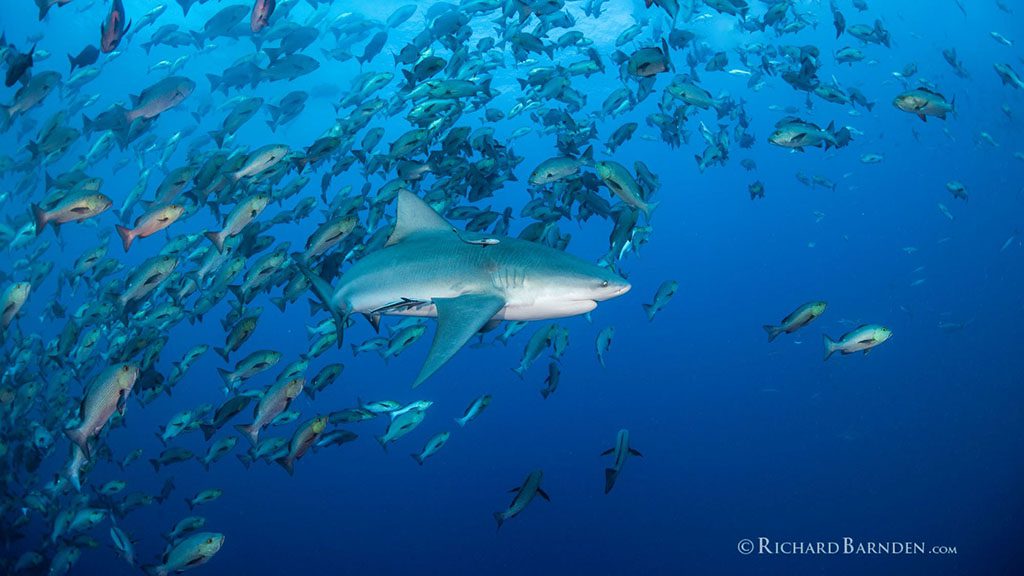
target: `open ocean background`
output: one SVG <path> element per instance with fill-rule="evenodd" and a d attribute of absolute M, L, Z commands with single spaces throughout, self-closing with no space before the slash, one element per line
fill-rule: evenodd
<path fill-rule="evenodd" d="M 803 110 L 804 97 L 775 79 L 755 93 L 742 77 L 704 73 L 701 86 L 745 99 L 757 143 L 746 151 L 734 146 L 727 166 L 699 172 L 692 158 L 704 148 L 691 118 L 692 141 L 676 149 L 639 136 L 658 133 L 642 123 L 658 98 L 598 127 L 603 140 L 626 119 L 641 123 L 635 137 L 610 156 L 628 166 L 642 159 L 662 180 L 650 243 L 622 263 L 633 290 L 582 317 L 559 320 L 571 332 L 558 392 L 543 400 L 546 354 L 520 379 L 513 372 L 536 322 L 503 347 L 491 334 L 465 349 L 419 389 L 409 388 L 427 352 L 430 334 L 387 365 L 372 352 L 353 357 L 348 347 L 374 335 L 362 320 L 346 333 L 345 349 L 333 349 L 310 364 L 309 377 L 332 361 L 346 364 L 341 378 L 313 401 L 303 394 L 291 405 L 306 418 L 373 400 L 433 400 L 423 425 L 384 452 L 373 437 L 385 432 L 382 418 L 348 426 L 360 439 L 304 456 L 292 478 L 276 465 L 242 466 L 231 454 L 206 472 L 196 460 L 155 472 L 141 460 L 124 471 L 101 460 L 85 479 L 90 487 L 123 478 L 131 490 L 155 494 L 170 476 L 177 489 L 167 502 L 134 511 L 118 524 L 136 538 L 141 563 L 151 563 L 165 546 L 160 536 L 190 512 L 182 499 L 208 487 L 224 489 L 223 498 L 196 511 L 227 538 L 222 550 L 195 574 L 902 574 L 1024 574 L 1019 538 L 1024 531 L 1024 327 L 1024 163 L 1012 154 L 1023 149 L 1024 96 L 999 82 L 991 64 L 1006 61 L 1021 67 L 1019 45 L 1007 48 L 988 37 L 991 30 L 1024 44 L 1023 6 L 1010 18 L 989 1 L 969 2 L 967 19 L 952 1 L 874 0 L 863 22 L 881 18 L 893 35 L 893 48 L 863 47 L 872 63 L 837 65 L 827 2 L 795 2 L 822 22 L 794 36 L 763 35 L 766 42 L 820 46 L 823 76 L 860 89 L 878 106 L 857 116 L 817 98 L 812 111 Z M 271 102 L 298 88 L 312 94 L 302 117 L 271 135 L 260 113 L 235 135 L 235 146 L 282 142 L 301 150 L 335 122 L 334 102 L 360 67 L 323 58 L 319 71 L 293 82 L 263 84 L 249 92 Z M 140 446 L 147 460 L 163 449 L 153 432 L 182 409 L 224 401 L 216 368 L 227 367 L 212 351 L 199 359 L 173 393 L 143 407 L 130 399 L 124 427 L 106 436 L 117 460 Z M 65 55 L 95 41 L 106 4 L 76 1 L 39 22 L 31 1 L 5 1 L 0 20 L 8 41 L 27 49 L 25 36 L 42 31 L 49 58 L 34 69 L 68 71 Z M 229 1 L 194 6 L 186 20 L 173 1 L 157 24 L 135 37 L 84 92 L 102 93 L 90 116 L 163 77 L 147 67 L 192 48 L 155 47 L 148 57 L 137 45 L 162 23 L 195 28 Z M 742 556 L 736 542 L 762 536 L 777 540 L 919 541 L 957 547 L 956 556 Z M 799 106 L 802 117 L 820 125 L 847 123 L 861 132 L 846 149 L 793 154 L 766 141 L 781 116 L 772 106 Z M 257 332 L 233 360 L 262 347 L 283 352 L 280 368 L 308 350 L 305 327 L 312 322 L 303 297 L 283 314 L 262 294 L 253 304 L 265 307 Z M 189 61 L 180 72 L 199 84 L 190 101 L 160 117 L 153 131 L 163 138 L 194 121 L 190 112 L 211 95 L 205 74 L 216 74 L 253 49 L 250 40 L 220 38 L 217 50 Z M 165 233 L 142 241 L 124 255 L 109 218 L 66 227 L 45 257 L 66 270 L 98 233 L 110 233 L 110 254 L 131 266 L 160 251 Z M 956 115 L 923 123 L 890 103 L 905 86 L 891 74 L 912 62 L 956 104 Z M 511 144 L 525 159 L 503 191 L 479 205 L 522 207 L 530 169 L 554 154 L 553 137 L 534 132 Z M 608 0 L 600 20 L 579 16 L 578 26 L 604 55 L 611 52 L 616 34 L 647 12 L 640 1 Z M 174 326 L 158 366 L 165 370 L 195 344 L 223 345 L 223 302 L 200 324 Z M 822 359 L 822 333 L 836 338 L 861 323 L 883 323 L 895 336 L 870 354 Z M 611 222 L 593 219 L 583 225 L 562 221 L 573 254 L 595 261 L 606 253 Z M 492 512 L 505 509 L 524 476 L 541 468 L 550 503 L 539 499 L 496 532 Z M 108 548 L 108 521 L 90 533 L 104 545 L 84 552 L 72 574 L 137 574 Z M 761 325 L 777 322 L 802 302 L 826 299 L 828 311 L 807 328 L 767 344 Z M 19 321 L 23 330 L 54 338 L 64 325 L 38 320 L 57 287 L 55 273 L 31 297 Z M 605 456 L 621 427 L 644 457 L 630 459 L 611 494 L 603 495 Z M 741 42 L 733 18 L 717 16 L 687 26 L 715 49 L 732 50 Z M 113 175 L 117 149 L 90 173 L 104 178 L 104 191 L 119 205 L 139 176 L 134 162 Z M 396 71 L 390 54 L 423 27 L 424 5 L 364 70 Z M 573 79 L 593 109 L 620 83 L 612 65 L 607 75 Z M 510 60 L 492 84 L 503 95 L 490 105 L 508 110 L 526 66 Z M 678 294 L 651 323 L 641 311 L 664 280 L 678 280 Z M 381 0 L 372 3 L 338 2 L 334 12 L 357 11 L 382 20 L 405 1 Z M 420 467 L 408 456 L 443 429 L 453 431 L 446 447 Z M 214 111 L 183 141 L 168 167 L 184 163 L 191 139 L 219 127 L 225 112 Z M 461 430 L 453 422 L 473 399 L 486 392 L 495 398 L 484 414 Z M 0 552 L 13 559 L 51 529 L 37 518 L 25 528 L 27 537 Z M 275 227 L 277 237 L 300 247 L 311 231 L 310 222 Z M 604 370 L 595 355 L 595 337 L 607 325 L 616 333 Z M 177 234 L 218 227 L 207 210 L 170 229 Z M 68 441 L 61 436 L 41 470 L 55 474 L 65 463 Z M 954 45 L 973 78 L 956 78 L 940 51 Z M 0 137 L 3 153 L 15 155 L 28 141 L 16 128 Z M 55 94 L 30 115 L 41 121 L 68 103 Z M 389 141 L 409 128 L 402 116 L 382 116 Z M 172 441 L 202 455 L 208 445 L 193 431 Z M 358 167 L 334 179 L 330 190 L 365 182 Z M 524 115 L 495 126 L 499 139 L 532 122 Z M 836 190 L 806 187 L 796 173 L 832 179 Z M 951 179 L 966 184 L 970 201 L 954 200 L 944 186 Z M 66 170 L 90 145 L 83 140 L 50 173 Z M 124 0 L 129 17 L 140 18 L 155 2 Z M 28 205 L 8 200 L 0 219 L 22 217 Z M 751 202 L 746 185 L 762 180 L 767 197 Z M 304 195 L 319 195 L 319 172 L 286 209 Z M 65 307 L 73 311 L 83 300 L 64 290 Z M 246 389 L 271 383 L 273 371 L 246 384 Z M 880 164 L 861 164 L 866 152 L 885 155 Z M 266 436 L 291 434 L 295 424 L 265 431 Z M 743 157 L 757 161 L 755 173 L 740 168 Z M 961 330 L 943 330 L 943 322 L 968 323 Z M 0 257 L 6 271 L 19 254 Z M 713 128 L 713 111 L 697 115 Z M 476 113 L 460 124 L 483 125 Z M 154 167 L 150 194 L 162 177 Z M 494 26 L 473 22 L 479 35 Z M 986 131 L 999 148 L 978 139 Z"/>

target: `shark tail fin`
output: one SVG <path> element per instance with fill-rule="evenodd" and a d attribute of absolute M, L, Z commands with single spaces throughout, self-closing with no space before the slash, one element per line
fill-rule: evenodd
<path fill-rule="evenodd" d="M 613 468 L 605 468 L 605 482 L 604 493 L 607 494 L 610 492 L 614 485 L 617 478 L 618 472 Z"/>
<path fill-rule="evenodd" d="M 769 325 L 764 325 L 763 328 L 766 332 L 768 336 L 768 342 L 772 342 L 782 331 L 781 329 L 775 326 Z"/>
<path fill-rule="evenodd" d="M 310 283 L 310 287 L 318 299 L 322 304 L 330 313 L 334 321 L 337 334 L 337 345 L 340 349 L 343 346 L 345 322 L 346 318 L 332 303 L 331 292 L 333 291 L 327 281 L 322 278 L 317 274 L 306 264 L 302 255 L 297 253 L 292 255 L 293 260 L 300 271 L 307 279 Z"/>

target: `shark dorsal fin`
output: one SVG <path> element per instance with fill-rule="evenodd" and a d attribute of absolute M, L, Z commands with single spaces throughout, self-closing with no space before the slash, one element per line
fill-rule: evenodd
<path fill-rule="evenodd" d="M 408 190 L 402 190 L 398 193 L 397 208 L 397 216 L 395 228 L 385 246 L 391 246 L 405 239 L 421 233 L 448 232 L 455 230 L 449 223 L 424 201 Z"/>

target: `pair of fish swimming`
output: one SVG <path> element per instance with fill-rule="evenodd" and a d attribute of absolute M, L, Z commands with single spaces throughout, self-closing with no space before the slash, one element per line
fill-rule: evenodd
<path fill-rule="evenodd" d="M 823 335 L 824 351 L 824 360 L 828 360 L 836 352 L 846 355 L 861 352 L 868 354 L 870 350 L 888 340 L 892 335 L 892 331 L 886 327 L 874 324 L 864 324 L 846 333 L 837 340 L 833 340 L 828 335 Z M 763 328 L 768 336 L 768 341 L 772 342 L 781 334 L 785 333 L 790 334 L 806 326 L 824 313 L 828 304 L 823 301 L 812 301 L 802 305 L 788 315 L 777 325 L 764 325 Z"/>

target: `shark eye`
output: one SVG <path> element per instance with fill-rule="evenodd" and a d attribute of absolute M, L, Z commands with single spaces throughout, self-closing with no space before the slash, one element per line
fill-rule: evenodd
<path fill-rule="evenodd" d="M 608 287 L 609 283 L 606 279 L 605 281 L 602 281 L 601 286 L 602 287 Z"/>

